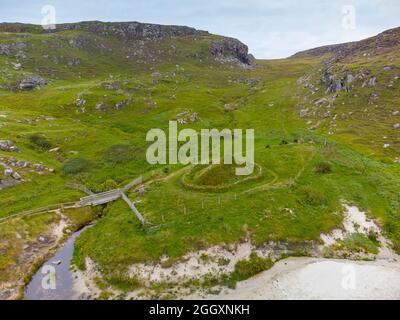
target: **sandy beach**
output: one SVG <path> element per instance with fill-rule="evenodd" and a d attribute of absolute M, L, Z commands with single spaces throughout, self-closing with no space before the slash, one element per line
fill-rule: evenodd
<path fill-rule="evenodd" d="M 213 299 L 223 299 L 234 300 L 241 299 L 248 300 L 252 299 L 271 300 L 301 300 L 305 299 L 318 300 L 345 300 L 360 299 L 364 300 L 381 299 L 395 300 L 400 299 L 400 263 L 383 261 L 362 261 L 332 260 L 316 258 L 289 258 L 276 263 L 273 268 L 245 281 L 238 283 L 237 288 L 233 290 L 224 289 L 219 295 L 211 295 L 200 298 Z"/>

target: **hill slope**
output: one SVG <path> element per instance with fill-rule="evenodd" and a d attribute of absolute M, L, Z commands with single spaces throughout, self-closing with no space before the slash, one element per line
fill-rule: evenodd
<path fill-rule="evenodd" d="M 393 40 L 387 40 L 387 35 L 361 43 L 313 50 L 284 60 L 256 61 L 240 41 L 189 28 L 130 23 L 85 22 L 58 26 L 55 31 L 45 31 L 37 26 L 18 24 L 0 24 L 0 167 L 0 218 L 31 209 L 54 204 L 77 201 L 85 195 L 81 190 L 100 192 L 122 187 L 140 175 L 144 177 L 145 184 L 127 194 L 150 224 L 143 227 L 123 200 L 99 207 L 53 211 L 45 215 L 11 218 L 0 224 L 0 289 L 4 298 L 15 297 L 25 280 L 22 275 L 34 271 L 34 262 L 40 261 L 60 240 L 51 231 L 62 229 L 67 234 L 97 217 L 95 225 L 84 232 L 77 242 L 73 262 L 82 270 L 98 270 L 96 285 L 103 293 L 100 297 L 117 296 L 128 297 L 139 288 L 145 298 L 177 297 L 179 290 L 209 288 L 217 284 L 231 285 L 270 266 L 270 259 L 284 254 L 363 258 L 373 256 L 380 244 L 376 235 L 358 233 L 320 252 L 321 234 L 343 226 L 343 201 L 360 207 L 381 226 L 396 250 L 400 251 L 400 201 L 398 194 L 400 185 L 398 122 L 399 99 L 397 30 L 388 33 Z M 146 162 L 146 132 L 153 127 L 167 130 L 169 120 L 180 120 L 179 128 L 255 129 L 255 161 L 259 169 L 249 180 L 239 181 L 231 167 L 183 167 L 178 165 L 152 166 Z M 257 249 L 275 253 L 261 257 L 253 255 L 227 261 L 213 261 L 218 270 L 199 278 L 149 282 L 146 274 L 134 274 L 132 270 L 146 270 L 154 265 L 167 267 L 184 260 L 186 254 L 219 245 L 232 253 L 241 242 L 250 243 Z M 210 262 L 206 255 L 199 258 L 200 263 Z M 376 43 L 385 44 L 385 50 L 374 47 Z"/>

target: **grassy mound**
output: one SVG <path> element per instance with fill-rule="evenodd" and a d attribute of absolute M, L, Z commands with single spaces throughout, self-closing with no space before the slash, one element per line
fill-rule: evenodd
<path fill-rule="evenodd" d="M 182 176 L 181 182 L 185 187 L 193 189 L 213 192 L 214 191 L 230 191 L 238 185 L 243 183 L 257 180 L 261 178 L 263 174 L 262 168 L 258 165 L 255 165 L 253 173 L 248 176 L 240 176 L 236 174 L 236 170 L 237 166 L 232 164 L 219 164 L 207 166 L 200 165 L 196 166 L 189 172 Z"/>

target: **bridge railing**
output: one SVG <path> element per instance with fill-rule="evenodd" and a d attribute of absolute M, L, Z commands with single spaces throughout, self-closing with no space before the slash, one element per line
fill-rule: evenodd
<path fill-rule="evenodd" d="M 80 199 L 80 201 L 50 205 L 45 207 L 24 211 L 19 213 L 10 215 L 0 218 L 0 223 L 8 220 L 13 218 L 26 216 L 31 215 L 44 213 L 65 208 L 76 208 L 91 205 L 92 203 L 96 203 L 101 202 L 102 198 L 103 200 L 108 201 L 107 197 L 111 197 L 112 201 L 117 198 L 122 197 L 123 192 L 125 192 L 134 187 L 143 183 L 143 176 L 140 176 L 131 182 L 121 189 L 117 189 L 87 196 Z M 67 185 L 68 187 L 78 189 L 85 192 L 90 193 L 91 191 L 83 186 L 71 183 Z M 135 207 L 135 214 L 137 210 Z"/>
<path fill-rule="evenodd" d="M 132 188 L 143 183 L 143 176 L 141 176 L 137 178 L 128 184 L 123 188 L 123 192 L 127 192 L 128 191 Z"/>
<path fill-rule="evenodd" d="M 120 189 L 116 189 L 114 190 L 109 191 L 101 193 L 100 193 L 85 197 L 81 198 L 79 202 L 79 205 L 89 205 L 93 203 L 93 202 L 97 202 L 98 200 L 105 199 L 109 197 L 113 198 L 116 197 L 120 197 L 122 192 L 121 191 Z"/>

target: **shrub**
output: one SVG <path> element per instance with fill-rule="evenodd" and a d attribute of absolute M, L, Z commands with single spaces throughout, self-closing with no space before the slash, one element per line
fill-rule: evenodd
<path fill-rule="evenodd" d="M 324 174 L 332 172 L 331 164 L 327 162 L 319 162 L 315 167 L 315 171 L 318 173 Z"/>
<path fill-rule="evenodd" d="M 132 291 L 138 288 L 141 284 L 139 280 L 135 277 L 130 277 L 124 274 L 123 274 L 117 273 L 119 274 L 114 274 L 109 277 L 106 277 L 106 280 L 111 286 L 124 292 L 127 292 Z"/>
<path fill-rule="evenodd" d="M 36 134 L 34 134 L 29 137 L 29 141 L 36 147 L 37 147 L 42 150 L 48 150 L 52 148 L 53 146 L 54 145 L 43 136 Z"/>
<path fill-rule="evenodd" d="M 98 192 L 105 192 L 111 190 L 119 188 L 117 182 L 111 179 L 107 179 L 102 185 L 101 183 L 101 190 Z"/>
<path fill-rule="evenodd" d="M 299 189 L 300 193 L 303 197 L 305 203 L 309 205 L 317 206 L 325 204 L 327 201 L 327 199 L 323 192 L 314 188 L 310 186 L 304 186 Z"/>
<path fill-rule="evenodd" d="M 379 246 L 380 244 L 379 239 L 378 241 L 378 236 L 376 232 L 370 231 L 367 237 L 368 237 L 369 240 L 375 244 Z"/>
<path fill-rule="evenodd" d="M 248 260 L 241 260 L 236 263 L 234 272 L 230 276 L 226 281 L 229 287 L 235 288 L 238 281 L 242 281 L 247 279 L 261 272 L 269 269 L 273 266 L 273 262 L 269 259 L 267 259 L 260 257 L 255 253 L 253 252 Z"/>
<path fill-rule="evenodd" d="M 87 160 L 83 158 L 76 158 L 74 159 L 68 160 L 63 166 L 62 170 L 63 168 L 64 173 L 69 174 L 75 174 L 83 171 L 87 168 L 88 164 L 89 164 Z"/>
<path fill-rule="evenodd" d="M 358 233 L 349 236 L 344 240 L 339 241 L 339 244 L 343 247 L 351 252 L 360 252 L 365 251 L 363 252 L 374 254 L 378 254 L 380 245 L 379 241 L 374 242 L 366 236 L 362 234 Z"/>
<path fill-rule="evenodd" d="M 115 165 L 116 164 L 120 164 L 128 162 L 131 160 L 135 159 L 136 155 L 136 149 L 134 146 L 121 144 L 117 144 L 112 146 L 104 152 L 103 159 L 107 162 Z"/>

